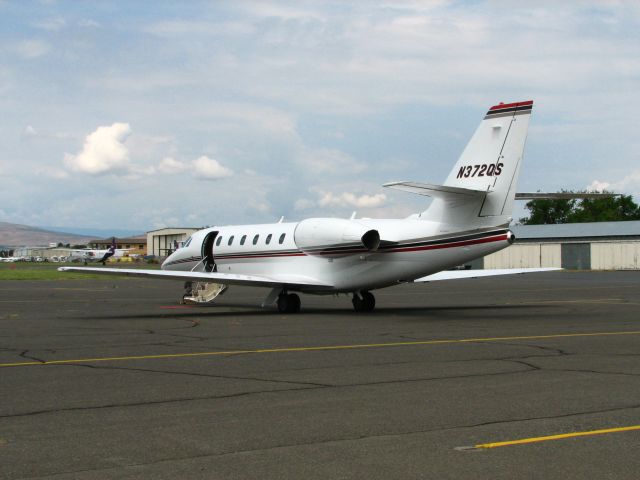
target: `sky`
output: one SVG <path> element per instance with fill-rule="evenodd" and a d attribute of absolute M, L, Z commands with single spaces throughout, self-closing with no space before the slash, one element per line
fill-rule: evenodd
<path fill-rule="evenodd" d="M 442 183 L 487 110 L 493 104 L 533 99 L 534 105 L 518 191 L 607 189 L 640 197 L 640 138 L 636 116 L 640 98 L 640 1 L 559 2 L 555 1 L 241 1 L 103 1 L 97 2 L 0 0 L 0 221 L 45 226 L 127 229 L 140 232 L 170 226 L 192 227 L 297 220 L 315 216 L 397 218 L 425 209 L 427 198 L 382 188 L 381 183 L 400 180 Z M 513 217 L 525 215 L 519 206 Z"/>

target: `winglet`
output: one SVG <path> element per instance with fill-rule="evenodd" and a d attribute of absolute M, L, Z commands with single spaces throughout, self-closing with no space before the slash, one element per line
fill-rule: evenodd
<path fill-rule="evenodd" d="M 497 105 L 491 106 L 484 119 L 494 118 L 506 115 L 511 115 L 530 114 L 533 106 L 533 100 L 524 101 L 511 103 L 507 104 L 501 103 Z"/>

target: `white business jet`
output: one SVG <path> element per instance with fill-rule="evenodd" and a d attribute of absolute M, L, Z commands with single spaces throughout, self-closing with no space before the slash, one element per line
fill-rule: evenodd
<path fill-rule="evenodd" d="M 213 227 L 198 231 L 164 261 L 160 270 L 64 267 L 59 270 L 138 276 L 187 281 L 191 283 L 188 300 L 199 302 L 210 301 L 231 285 L 267 287 L 271 289 L 262 306 L 276 303 L 279 311 L 292 313 L 300 310 L 300 298 L 295 292 L 311 294 L 352 294 L 355 311 L 372 311 L 376 300 L 370 291 L 406 282 L 418 282 L 548 270 L 552 269 L 470 270 L 447 270 L 508 247 L 515 240 L 509 226 L 533 101 L 497 105 L 490 108 L 443 185 L 409 182 L 392 182 L 383 186 L 434 198 L 427 210 L 404 219 L 368 219 L 312 218 L 293 223 L 284 223 Z"/>

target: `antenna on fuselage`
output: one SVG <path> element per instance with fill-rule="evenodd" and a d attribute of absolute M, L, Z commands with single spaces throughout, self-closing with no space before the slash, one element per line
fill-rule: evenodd
<path fill-rule="evenodd" d="M 282 223 L 284 219 L 284 215 L 283 217 L 282 215 L 277 223 Z"/>
<path fill-rule="evenodd" d="M 350 220 L 354 220 L 356 217 L 357 211 L 353 211 L 352 216 L 351 214 Z"/>

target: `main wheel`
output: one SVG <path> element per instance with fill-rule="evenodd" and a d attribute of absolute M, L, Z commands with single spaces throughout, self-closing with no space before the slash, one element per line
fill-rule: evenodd
<path fill-rule="evenodd" d="M 280 294 L 277 301 L 278 310 L 282 313 L 295 313 L 299 311 L 301 304 L 299 296 L 296 294 Z"/>
<path fill-rule="evenodd" d="M 362 293 L 361 291 L 362 298 L 364 305 L 364 311 L 373 311 L 375 307 L 375 298 L 373 294 L 367 291 L 363 291 Z"/>
<path fill-rule="evenodd" d="M 288 295 L 289 299 L 289 308 L 290 306 L 289 312 L 292 313 L 296 313 L 300 311 L 301 303 L 300 297 L 296 294 L 290 294 Z"/>
<path fill-rule="evenodd" d="M 352 301 L 353 306 L 355 311 L 360 312 L 369 312 L 375 309 L 375 297 L 370 292 L 366 291 L 362 291 L 359 296 L 356 292 L 354 295 Z"/>

